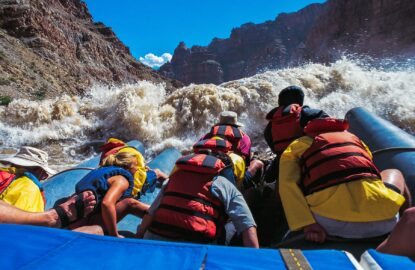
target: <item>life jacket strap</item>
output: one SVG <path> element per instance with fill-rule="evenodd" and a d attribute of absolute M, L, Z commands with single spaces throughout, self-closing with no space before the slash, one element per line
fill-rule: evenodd
<path fill-rule="evenodd" d="M 219 211 L 222 211 L 221 207 L 212 203 L 212 202 L 205 200 L 199 197 L 194 196 L 177 192 L 166 192 L 165 191 L 164 196 L 169 196 L 178 197 L 198 202 L 211 207 Z"/>
<path fill-rule="evenodd" d="M 369 174 L 363 177 L 369 179 L 379 179 L 380 177 L 377 171 L 372 168 L 368 167 L 358 167 L 356 168 L 352 168 L 328 174 L 319 178 L 312 183 L 304 187 L 305 194 L 308 195 L 319 190 L 326 188 L 333 185 L 332 181 L 336 181 L 334 185 L 337 185 L 341 183 L 350 182 L 357 180 L 362 179 L 362 173 L 363 174 Z M 344 178 L 351 175 L 356 175 L 348 178 Z M 342 181 L 338 181 L 338 179 L 345 179 Z"/>
<path fill-rule="evenodd" d="M 216 218 L 210 215 L 205 214 L 200 212 L 190 210 L 170 205 L 162 204 L 159 207 L 159 209 L 165 209 L 192 216 L 194 216 L 202 218 L 206 220 L 213 221 L 215 224 L 219 222 L 220 221 Z"/>

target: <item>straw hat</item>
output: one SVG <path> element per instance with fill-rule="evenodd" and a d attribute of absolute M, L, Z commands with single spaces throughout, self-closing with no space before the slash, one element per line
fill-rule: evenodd
<path fill-rule="evenodd" d="M 49 176 L 56 174 L 56 171 L 52 169 L 48 166 L 48 154 L 44 151 L 33 147 L 27 146 L 22 146 L 17 154 L 13 157 L 0 159 L 0 163 L 10 163 L 18 166 L 27 167 L 39 167 L 43 169 Z"/>
<path fill-rule="evenodd" d="M 233 125 L 237 126 L 242 127 L 245 125 L 237 121 L 237 113 L 232 111 L 224 111 L 220 113 L 219 122 L 217 125 Z"/>

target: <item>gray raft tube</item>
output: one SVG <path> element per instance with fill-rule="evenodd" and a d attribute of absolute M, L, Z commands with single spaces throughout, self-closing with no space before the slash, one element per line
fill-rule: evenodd
<path fill-rule="evenodd" d="M 100 155 L 99 155 L 81 163 L 73 168 L 66 170 L 55 175 L 46 181 L 43 186 L 44 186 L 45 196 L 47 201 L 46 205 L 46 209 L 52 208 L 56 200 L 69 196 L 75 192 L 75 186 L 78 181 L 92 170 L 98 167 L 100 158 Z M 157 168 L 169 175 L 175 164 L 175 162 L 181 155 L 180 151 L 175 148 L 168 148 L 162 152 L 146 165 L 153 169 Z M 135 231 L 136 227 L 140 223 L 140 219 L 130 215 L 121 221 L 118 225 L 119 230 Z M 151 205 L 158 192 L 157 188 L 155 193 L 147 193 L 139 199 L 141 201 Z M 136 148 L 139 152 L 143 154 L 145 153 L 143 144 L 139 141 L 128 141 L 128 145 Z"/>
<path fill-rule="evenodd" d="M 393 168 L 398 169 L 403 173 L 407 184 L 412 194 L 412 201 L 415 202 L 415 137 L 399 128 L 388 121 L 372 113 L 361 107 L 357 107 L 348 111 L 345 117 L 350 123 L 349 131 L 357 135 L 360 139 L 366 143 L 373 154 L 376 166 L 381 170 Z"/>

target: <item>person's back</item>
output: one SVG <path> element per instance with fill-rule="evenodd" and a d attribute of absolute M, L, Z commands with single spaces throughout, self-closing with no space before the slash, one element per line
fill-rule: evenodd
<path fill-rule="evenodd" d="M 255 223 L 242 195 L 230 181 L 220 174 L 221 170 L 228 169 L 222 159 L 210 154 L 192 154 L 180 158 L 176 163 L 176 167 L 169 179 L 168 183 L 164 186 L 148 211 L 149 215 L 145 217 L 137 233 L 137 237 L 148 239 L 174 241 L 187 241 L 201 243 L 223 243 L 225 239 L 224 225 L 228 217 L 234 222 L 238 232 L 243 234 L 245 244 L 254 247 L 258 246 L 256 235 Z M 220 157 L 225 158 L 225 154 Z"/>
<path fill-rule="evenodd" d="M 369 150 L 356 136 L 346 131 L 348 125 L 345 121 L 328 118 L 311 120 L 304 130 L 307 136 L 301 137 L 289 145 L 282 155 L 280 162 L 279 191 L 289 226 L 292 231 L 303 229 L 309 240 L 318 241 L 324 241 L 326 234 L 349 238 L 361 238 L 379 236 L 389 232 L 397 222 L 396 215 L 404 200 L 400 194 L 386 187 L 379 172 L 374 164 Z"/>
<path fill-rule="evenodd" d="M 176 164 L 178 170 L 170 176 L 169 181 L 164 191 L 164 196 L 161 201 L 160 205 L 154 215 L 154 218 L 149 230 L 154 233 L 174 239 L 178 239 L 201 243 L 209 243 L 220 240 L 224 233 L 223 229 L 227 216 L 222 214 L 224 210 L 224 206 L 221 201 L 214 197 L 209 190 L 212 184 L 213 176 L 217 175 L 226 165 L 218 159 L 210 155 L 197 154 L 188 156 L 179 160 Z"/>
<path fill-rule="evenodd" d="M 264 131 L 264 138 L 273 153 L 277 155 L 267 170 L 264 178 L 266 182 L 272 182 L 276 180 L 278 175 L 278 168 L 279 158 L 286 148 L 290 143 L 304 135 L 303 128 L 310 120 L 328 116 L 324 111 L 317 109 L 313 109 L 307 106 L 303 105 L 304 101 L 304 92 L 300 87 L 292 85 L 285 88 L 279 93 L 278 102 L 278 106 L 273 109 L 266 115 L 266 119 L 269 121 Z"/>

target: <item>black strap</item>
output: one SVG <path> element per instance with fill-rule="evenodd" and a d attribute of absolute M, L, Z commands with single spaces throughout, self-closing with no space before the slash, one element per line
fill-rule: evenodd
<path fill-rule="evenodd" d="M 360 148 L 363 148 L 363 146 L 355 143 L 353 142 L 347 142 L 343 143 L 335 143 L 329 144 L 325 146 L 320 148 L 313 152 L 307 155 L 303 155 L 302 160 L 303 158 L 304 162 L 311 157 L 316 154 L 328 149 L 341 147 L 346 146 L 356 146 Z"/>
<path fill-rule="evenodd" d="M 198 202 L 211 207 L 219 211 L 221 211 L 222 210 L 220 206 L 216 205 L 211 202 L 201 198 L 192 195 L 176 192 L 166 192 L 165 191 L 164 196 L 169 196 L 178 197 Z"/>
<path fill-rule="evenodd" d="M 80 219 L 84 217 L 84 193 L 81 193 L 76 196 L 78 196 L 75 202 L 75 206 L 77 213 L 77 219 Z"/>
<path fill-rule="evenodd" d="M 54 208 L 57 213 L 61 223 L 61 228 L 63 228 L 67 227 L 70 223 L 70 221 L 66 213 L 63 209 L 62 207 L 58 206 Z"/>
<path fill-rule="evenodd" d="M 216 224 L 218 221 L 219 223 L 218 219 L 210 215 L 195 211 L 178 207 L 170 205 L 162 204 L 159 207 L 160 210 L 161 208 L 177 212 L 188 215 L 202 218 L 206 220 L 212 221 Z"/>
<path fill-rule="evenodd" d="M 337 155 L 329 156 L 317 161 L 312 164 L 308 166 L 305 163 L 304 166 L 304 175 L 309 175 L 311 170 L 319 166 L 324 163 L 334 159 L 338 159 L 343 158 L 354 156 L 359 156 L 364 158 L 371 162 L 371 160 L 361 152 L 345 152 L 347 153 L 342 153 Z"/>
<path fill-rule="evenodd" d="M 215 157 L 210 155 L 206 155 L 205 159 L 203 161 L 202 166 L 205 167 L 210 168 L 214 168 L 216 163 L 218 159 Z"/>
<path fill-rule="evenodd" d="M 333 180 L 345 178 L 345 177 L 357 174 L 371 174 L 371 176 L 364 177 L 367 178 L 380 178 L 380 177 L 375 169 L 368 167 L 357 167 L 331 173 L 321 177 L 310 184 L 304 187 L 306 194 L 317 191 L 317 187 L 324 186 L 324 188 L 328 187 L 323 185 L 327 184 L 329 181 Z M 357 176 L 355 177 L 351 177 L 347 179 L 347 182 L 356 180 L 362 178 L 362 176 Z M 338 184 L 342 182 L 337 182 L 333 185 Z"/>
<path fill-rule="evenodd" d="M 391 148 L 386 148 L 373 151 L 372 150 L 372 155 L 380 154 L 380 153 L 396 151 L 407 152 L 415 151 L 415 147 L 389 147 Z"/>
<path fill-rule="evenodd" d="M 280 253 L 288 270 L 312 270 L 312 268 L 308 261 L 303 254 L 301 250 L 297 249 L 279 249 Z"/>

